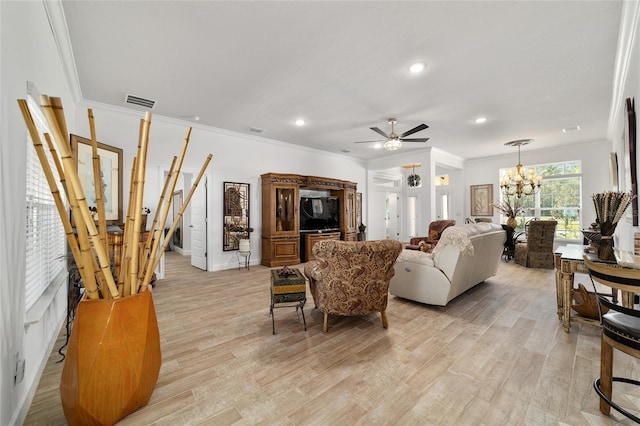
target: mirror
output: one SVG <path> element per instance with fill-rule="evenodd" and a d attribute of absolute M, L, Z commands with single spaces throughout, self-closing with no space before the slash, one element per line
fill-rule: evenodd
<path fill-rule="evenodd" d="M 249 225 L 249 184 L 245 183 L 224 182 L 224 201 L 223 246 L 223 251 L 238 250 L 241 239 L 249 239 L 251 229 Z"/>

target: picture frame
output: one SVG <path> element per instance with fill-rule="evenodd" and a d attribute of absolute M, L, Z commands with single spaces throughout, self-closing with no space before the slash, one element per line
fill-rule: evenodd
<path fill-rule="evenodd" d="M 633 98 L 626 98 L 627 124 L 627 129 L 629 153 L 629 160 L 631 180 L 631 192 L 634 197 L 632 201 L 632 225 L 637 227 L 639 223 L 638 216 L 638 194 L 637 175 L 636 132 L 635 102 Z"/>
<path fill-rule="evenodd" d="M 107 225 L 119 225 L 123 223 L 123 168 L 122 164 L 123 158 L 123 150 L 103 143 L 97 142 L 97 148 L 100 159 L 103 182 L 103 190 L 106 221 Z M 72 155 L 89 207 L 96 207 L 93 168 L 93 157 L 91 140 L 77 135 L 72 134 L 70 138 Z"/>
<path fill-rule="evenodd" d="M 493 216 L 493 184 L 483 184 L 481 185 L 470 185 L 471 209 L 471 216 Z"/>
<path fill-rule="evenodd" d="M 250 235 L 250 184 L 246 183 L 228 182 L 223 182 L 224 187 L 223 218 L 223 251 L 239 250 L 239 243 L 241 239 L 249 239 Z"/>

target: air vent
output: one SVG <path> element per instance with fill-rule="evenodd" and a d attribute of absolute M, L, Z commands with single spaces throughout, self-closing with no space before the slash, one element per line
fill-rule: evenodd
<path fill-rule="evenodd" d="M 253 133 L 258 133 L 256 134 L 262 133 L 266 130 L 264 129 L 253 127 L 251 127 L 247 130 Z"/>
<path fill-rule="evenodd" d="M 142 107 L 151 109 L 155 106 L 156 101 L 128 94 L 127 94 L 125 99 L 125 103 Z"/>

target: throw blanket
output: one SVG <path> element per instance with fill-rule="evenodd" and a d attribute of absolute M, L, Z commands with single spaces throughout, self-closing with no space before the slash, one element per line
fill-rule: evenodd
<path fill-rule="evenodd" d="M 469 256 L 474 256 L 474 248 L 468 236 L 467 232 L 464 231 L 455 227 L 448 227 L 443 233 L 438 243 L 434 249 L 434 253 L 438 251 L 446 245 L 452 245 L 464 255 Z"/>

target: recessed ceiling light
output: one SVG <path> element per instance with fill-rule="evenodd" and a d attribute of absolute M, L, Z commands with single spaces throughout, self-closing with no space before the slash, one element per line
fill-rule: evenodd
<path fill-rule="evenodd" d="M 478 117 L 477 119 L 476 117 L 475 123 L 480 124 L 484 123 L 488 120 L 487 119 L 486 117 Z"/>
<path fill-rule="evenodd" d="M 564 128 L 562 129 L 563 133 L 568 133 L 576 131 L 579 131 L 581 129 L 579 125 L 569 128 Z"/>
<path fill-rule="evenodd" d="M 411 73 L 417 73 L 422 72 L 425 66 L 424 63 L 415 63 L 411 65 L 409 69 Z"/>
<path fill-rule="evenodd" d="M 301 119 L 297 119 L 295 122 L 295 123 L 297 126 L 301 126 L 305 125 L 305 120 Z"/>

